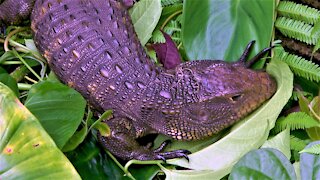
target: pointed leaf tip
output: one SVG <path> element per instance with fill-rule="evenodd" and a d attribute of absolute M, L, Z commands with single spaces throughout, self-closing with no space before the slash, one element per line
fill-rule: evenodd
<path fill-rule="evenodd" d="M 162 31 L 161 31 L 165 38 L 166 42 L 164 43 L 157 43 L 152 45 L 157 54 L 157 56 L 159 60 L 163 65 L 165 69 L 172 69 L 174 68 L 182 62 L 179 52 L 175 44 L 171 38 L 168 34 Z"/>

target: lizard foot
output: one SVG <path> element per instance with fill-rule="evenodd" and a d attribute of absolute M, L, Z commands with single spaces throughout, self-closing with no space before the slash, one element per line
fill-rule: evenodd
<path fill-rule="evenodd" d="M 169 159 L 180 158 L 184 158 L 188 161 L 189 161 L 188 154 L 191 154 L 191 152 L 187 150 L 181 149 L 179 150 L 177 150 L 165 152 L 160 152 L 152 151 L 148 153 L 146 152 L 137 154 L 139 155 L 134 158 L 134 159 L 141 160 L 141 161 L 152 160 L 161 160 L 165 162 Z"/>
<path fill-rule="evenodd" d="M 169 159 L 180 158 L 184 158 L 188 161 L 189 161 L 188 154 L 191 154 L 191 152 L 187 150 L 182 149 L 171 151 L 165 152 L 161 152 L 170 142 L 171 144 L 171 140 L 166 140 L 156 149 L 152 151 L 141 153 L 136 157 L 134 158 L 136 159 L 144 161 L 147 160 L 162 160 L 165 162 Z"/>

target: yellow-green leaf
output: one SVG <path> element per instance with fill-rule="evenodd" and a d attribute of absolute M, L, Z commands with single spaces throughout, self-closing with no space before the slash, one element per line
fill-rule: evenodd
<path fill-rule="evenodd" d="M 30 113 L 28 109 L 23 106 L 8 87 L 0 83 L 0 179 L 80 179 L 80 177 L 72 165 L 64 155 L 57 147 L 54 142 L 43 128 L 37 119 Z"/>

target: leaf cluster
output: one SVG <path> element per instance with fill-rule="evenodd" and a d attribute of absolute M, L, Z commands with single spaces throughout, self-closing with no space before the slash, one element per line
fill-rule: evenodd
<path fill-rule="evenodd" d="M 97 177 L 122 179 L 125 171 L 130 178 L 145 179 L 154 177 L 161 170 L 166 174 L 167 178 L 195 178 L 222 177 L 226 175 L 226 169 L 230 170 L 234 161 L 239 159 L 243 154 L 254 148 L 259 148 L 264 142 L 274 148 L 290 150 L 297 152 L 301 151 L 311 140 L 300 137 L 294 132 L 303 131 L 313 140 L 317 138 L 317 130 L 319 123 L 317 107 L 320 102 L 309 92 L 301 92 L 310 98 L 306 100 L 296 90 L 294 101 L 300 100 L 300 107 L 303 111 L 289 114 L 276 120 L 284 105 L 290 97 L 292 86 L 292 75 L 286 63 L 296 75 L 315 82 L 320 82 L 320 73 L 319 66 L 307 60 L 296 55 L 290 54 L 282 50 L 275 53 L 275 58 L 284 62 L 274 60 L 268 65 L 267 72 L 273 75 L 278 83 L 278 90 L 274 97 L 240 123 L 227 132 L 232 132 L 219 140 L 217 144 L 212 144 L 219 136 L 213 138 L 187 144 L 183 142 L 174 142 L 170 148 L 176 148 L 187 147 L 196 153 L 191 154 L 189 163 L 182 159 L 173 160 L 164 165 L 157 162 L 129 162 L 125 167 L 110 154 L 106 155 L 104 151 L 97 146 L 95 135 L 96 130 L 100 130 L 106 137 L 110 131 L 101 121 L 110 116 L 110 111 L 105 112 L 98 120 L 94 119 L 89 108 L 85 112 L 85 103 L 78 94 L 60 83 L 50 74 L 45 61 L 41 57 L 30 40 L 25 41 L 24 33 L 31 35 L 29 30 L 24 30 L 9 37 L 9 47 L 15 47 L 5 52 L 0 50 L 0 63 L 7 71 L 0 70 L 0 81 L 5 82 L 16 94 L 20 99 L 34 114 L 40 122 L 44 122 L 45 131 L 52 135 L 53 139 L 58 146 L 57 151 L 64 152 L 83 178 Z M 160 12 L 152 13 L 154 7 L 146 2 L 149 6 L 136 8 L 133 12 L 136 16 L 134 21 L 140 29 L 138 33 L 144 38 L 142 43 L 163 43 L 164 39 L 160 30 L 170 34 L 180 50 L 184 49 L 182 43 L 184 38 L 189 38 L 186 34 L 182 38 L 183 27 L 182 0 L 159 0 L 157 6 L 161 1 L 162 11 L 160 17 L 154 17 Z M 289 36 L 317 45 L 317 37 L 320 26 L 318 22 L 319 17 L 318 10 L 288 2 L 281 2 L 278 8 L 279 15 L 284 16 L 277 19 L 276 26 L 280 31 Z M 229 179 L 237 179 L 243 175 L 247 177 L 253 171 L 239 172 L 238 170 L 251 164 L 254 168 L 275 165 L 269 170 L 258 168 L 256 172 L 263 173 L 275 178 L 285 173 L 284 179 L 295 178 L 292 166 L 288 160 L 289 155 L 285 157 L 278 152 L 270 149 L 248 153 L 234 168 Z M 138 19 L 143 15 L 147 16 L 148 21 L 156 18 L 160 18 L 155 28 L 145 25 L 143 20 Z M 268 134 L 275 122 L 274 132 L 276 136 L 266 141 Z M 128 170 L 129 163 L 148 164 L 138 168 L 132 167 Z M 316 146 L 304 152 L 320 153 L 319 147 Z M 50 103 L 49 109 L 55 107 L 49 114 L 44 107 L 46 101 Z M 245 10 L 246 4 L 240 1 L 241 12 Z M 53 122 L 63 119 L 68 119 L 69 115 L 73 123 L 65 121 Z M 188 171 L 177 170 L 176 166 L 186 167 Z M 238 32 L 231 32 L 233 37 L 241 37 Z M 77 96 L 66 103 L 65 99 L 73 96 Z M 230 46 L 230 54 L 237 48 Z M 280 171 L 276 171 L 279 166 L 285 167 Z M 196 49 L 206 42 L 202 41 Z M 240 20 L 238 26 L 244 26 Z M 286 148 L 286 143 L 290 143 L 290 147 Z M 254 163 L 249 158 L 256 158 Z M 248 17 L 256 17 L 249 13 Z M 203 0 L 209 4 L 213 2 Z M 217 37 L 218 38 L 227 39 L 227 37 Z M 251 25 L 256 22 L 247 22 Z M 248 13 L 255 12 L 250 9 Z M 254 25 L 248 29 L 256 28 Z M 285 131 L 290 130 L 291 135 Z M 239 19 L 231 19 L 236 22 Z M 229 157 L 222 160 L 221 157 Z M 17 82 L 12 81 L 13 77 Z M 202 33 L 206 35 L 211 33 Z"/>

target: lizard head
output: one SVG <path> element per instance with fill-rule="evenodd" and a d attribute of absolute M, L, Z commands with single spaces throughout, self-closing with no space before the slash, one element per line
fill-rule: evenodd
<path fill-rule="evenodd" d="M 182 87 L 185 95 L 185 98 L 191 102 L 184 103 L 180 110 L 180 115 L 169 121 L 167 128 L 168 134 L 174 138 L 186 140 L 199 139 L 215 134 L 238 121 L 242 119 L 261 105 L 275 93 L 276 89 L 276 81 L 268 74 L 262 70 L 253 70 L 248 67 L 253 61 L 248 61 L 249 65 L 243 61 L 247 55 L 247 50 L 252 45 L 248 45 L 248 47 L 238 62 L 233 63 L 229 63 L 222 61 L 212 61 L 208 60 L 202 61 L 194 61 L 182 64 L 176 68 L 176 81 L 182 81 L 186 85 Z M 261 52 L 257 55 L 261 56 Z M 253 58 L 258 60 L 258 57 Z"/>

